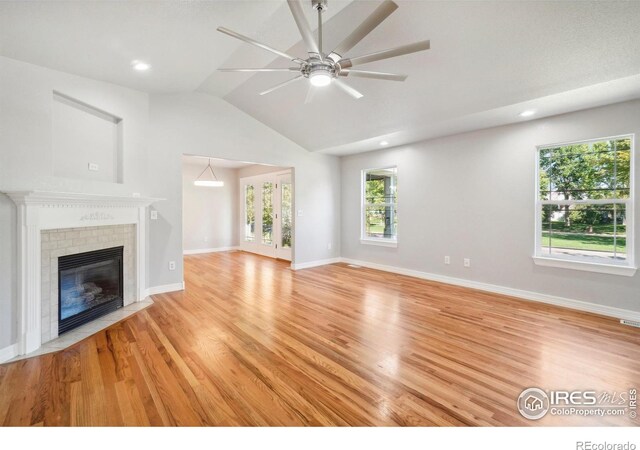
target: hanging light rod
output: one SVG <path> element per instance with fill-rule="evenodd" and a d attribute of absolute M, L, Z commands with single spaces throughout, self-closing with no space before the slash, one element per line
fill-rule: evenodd
<path fill-rule="evenodd" d="M 211 166 L 211 160 L 209 157 L 207 167 L 203 171 L 197 178 L 194 182 L 194 186 L 211 187 L 220 187 L 224 186 L 224 182 L 218 180 Z"/>

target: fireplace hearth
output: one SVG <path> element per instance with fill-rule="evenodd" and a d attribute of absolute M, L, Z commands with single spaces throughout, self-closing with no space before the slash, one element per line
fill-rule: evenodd
<path fill-rule="evenodd" d="M 63 333 L 122 307 L 123 303 L 123 246 L 64 256 L 58 258 L 58 335 Z"/>

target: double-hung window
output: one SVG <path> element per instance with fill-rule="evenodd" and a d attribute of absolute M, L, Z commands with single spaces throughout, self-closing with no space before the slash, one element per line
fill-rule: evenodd
<path fill-rule="evenodd" d="M 370 169 L 362 171 L 362 220 L 361 243 L 389 246 L 397 246 L 397 202 L 398 198 L 397 183 L 397 167 L 389 167 L 391 168 Z"/>
<path fill-rule="evenodd" d="M 633 257 L 633 136 L 629 135 L 556 145 L 537 147 L 537 195 L 536 216 L 537 222 L 535 259 L 537 264 L 627 275 L 632 275 L 635 271 Z"/>

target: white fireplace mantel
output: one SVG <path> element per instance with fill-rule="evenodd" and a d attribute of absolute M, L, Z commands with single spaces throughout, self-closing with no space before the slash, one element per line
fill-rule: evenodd
<path fill-rule="evenodd" d="M 39 349 L 42 343 L 41 334 L 41 231 L 51 229 L 74 228 L 132 224 L 136 224 L 136 273 L 137 283 L 136 302 L 145 299 L 146 247 L 146 208 L 153 203 L 163 199 L 155 198 L 113 196 L 90 194 L 41 191 L 4 192 L 17 204 L 18 284 L 18 354 L 23 355 Z"/>

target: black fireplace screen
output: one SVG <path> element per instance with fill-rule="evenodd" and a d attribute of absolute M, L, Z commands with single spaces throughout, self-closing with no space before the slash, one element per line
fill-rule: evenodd
<path fill-rule="evenodd" d="M 60 257 L 58 261 L 59 301 L 59 334 L 81 325 L 98 317 L 113 311 L 123 306 L 123 247 L 113 248 Z"/>

